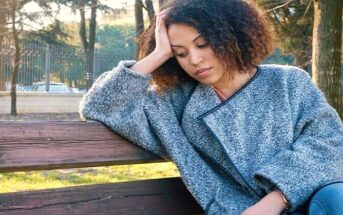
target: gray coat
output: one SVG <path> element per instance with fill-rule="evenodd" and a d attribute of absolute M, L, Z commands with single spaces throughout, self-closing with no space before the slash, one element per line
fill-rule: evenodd
<path fill-rule="evenodd" d="M 343 179 L 343 129 L 339 117 L 335 111 L 327 102 L 323 94 L 311 81 L 307 73 L 295 67 L 271 65 L 261 65 L 252 79 L 226 101 L 221 102 L 211 87 L 200 83 L 188 83 L 160 95 L 148 86 L 152 75 L 135 73 L 127 68 L 135 61 L 122 61 L 115 70 L 102 74 L 80 103 L 80 113 L 83 118 L 101 121 L 115 131 L 144 148 L 163 157 L 171 159 L 176 164 L 187 187 L 208 214 L 224 214 L 237 215 L 256 202 L 273 189 L 278 188 L 283 192 L 292 205 L 292 213 L 296 214 L 295 209 L 304 204 L 314 190 L 326 182 Z"/>

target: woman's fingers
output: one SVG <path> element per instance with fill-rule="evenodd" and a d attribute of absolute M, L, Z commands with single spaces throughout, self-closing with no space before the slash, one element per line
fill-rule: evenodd
<path fill-rule="evenodd" d="M 161 11 L 156 15 L 158 16 L 163 16 L 167 14 L 172 8 L 173 7 L 168 7 L 170 8 L 167 8 Z"/>
<path fill-rule="evenodd" d="M 156 23 L 156 30 L 159 32 L 166 33 L 167 29 L 166 31 L 165 20 L 166 16 L 168 12 L 172 8 L 168 8 L 164 10 L 159 13 L 158 14 L 156 18 L 157 18 Z"/>
<path fill-rule="evenodd" d="M 156 19 L 156 26 L 160 28 L 163 28 L 165 25 L 164 21 L 166 16 L 168 13 L 172 8 L 173 7 L 168 7 L 170 8 L 167 8 L 163 10 L 158 13 L 157 12 Z"/>
<path fill-rule="evenodd" d="M 155 35 L 155 40 L 156 44 L 155 51 L 156 51 L 162 55 L 165 56 L 171 57 L 174 55 L 173 54 L 170 43 L 169 38 L 167 33 L 167 29 L 165 23 L 165 19 L 167 15 L 171 8 L 168 8 L 164 10 L 157 14 L 156 18 Z"/>

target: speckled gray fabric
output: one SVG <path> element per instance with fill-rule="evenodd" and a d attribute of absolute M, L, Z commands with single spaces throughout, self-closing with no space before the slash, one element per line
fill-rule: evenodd
<path fill-rule="evenodd" d="M 253 78 L 228 100 L 221 102 L 211 87 L 203 84 L 187 84 L 159 95 L 153 90 L 149 90 L 150 75 L 137 74 L 127 68 L 135 61 L 122 61 L 115 70 L 102 74 L 80 103 L 81 118 L 101 121 L 115 131 L 147 150 L 175 162 L 188 189 L 208 214 L 224 214 L 237 215 L 256 202 L 273 189 L 277 188 L 281 190 L 292 204 L 291 214 L 299 214 L 295 210 L 304 204 L 313 191 L 321 185 L 330 181 L 343 179 L 343 131 L 341 121 L 333 108 L 329 106 L 320 90 L 313 85 L 307 73 L 295 67 L 272 65 L 261 65 Z"/>

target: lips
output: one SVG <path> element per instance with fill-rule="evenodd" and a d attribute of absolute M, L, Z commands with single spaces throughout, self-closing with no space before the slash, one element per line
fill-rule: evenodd
<path fill-rule="evenodd" d="M 208 68 L 202 68 L 197 70 L 195 74 L 197 76 L 204 77 L 208 75 L 208 71 L 212 68 L 210 67 Z"/>

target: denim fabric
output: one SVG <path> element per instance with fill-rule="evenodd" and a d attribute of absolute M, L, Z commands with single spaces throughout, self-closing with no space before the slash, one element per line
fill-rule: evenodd
<path fill-rule="evenodd" d="M 308 215 L 342 215 L 343 213 L 343 182 L 334 182 L 323 187 L 317 191 L 311 199 L 308 206 Z"/>

